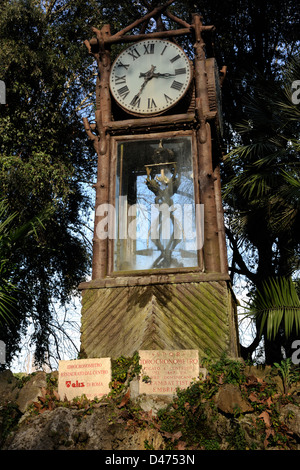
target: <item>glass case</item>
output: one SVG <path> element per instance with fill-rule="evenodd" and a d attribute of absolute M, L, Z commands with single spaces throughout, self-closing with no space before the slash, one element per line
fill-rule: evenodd
<path fill-rule="evenodd" d="M 157 138 L 141 138 L 118 140 L 117 145 L 116 191 L 115 195 L 116 227 L 114 246 L 114 271 L 130 271 L 135 270 L 198 267 L 199 235 L 196 222 L 196 208 L 194 190 L 193 165 L 192 158 L 192 135 L 180 136 Z"/>

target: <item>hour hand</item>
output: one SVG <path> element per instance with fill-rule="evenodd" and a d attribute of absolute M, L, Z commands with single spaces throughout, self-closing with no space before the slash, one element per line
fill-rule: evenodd
<path fill-rule="evenodd" d="M 154 75 L 154 71 L 156 67 L 157 66 L 152 65 L 150 70 L 144 73 L 145 72 L 140 72 L 139 78 L 144 77 L 146 81 L 147 80 L 150 80 Z"/>
<path fill-rule="evenodd" d="M 175 74 L 167 73 L 155 73 L 154 72 L 153 77 L 158 77 L 167 78 L 175 76 Z"/>

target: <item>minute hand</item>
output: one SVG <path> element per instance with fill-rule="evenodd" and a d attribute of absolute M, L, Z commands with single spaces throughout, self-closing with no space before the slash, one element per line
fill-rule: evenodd
<path fill-rule="evenodd" d="M 177 74 L 165 73 L 156 73 L 154 71 L 151 77 L 151 78 L 153 77 L 158 78 L 162 77 L 163 78 L 167 78 L 175 76 Z M 147 76 L 148 71 L 147 73 L 142 73 L 141 71 L 140 76 L 140 77 L 144 77 Z"/>
<path fill-rule="evenodd" d="M 158 77 L 167 78 L 175 76 L 177 74 L 165 73 L 155 73 L 154 72 L 153 77 Z"/>

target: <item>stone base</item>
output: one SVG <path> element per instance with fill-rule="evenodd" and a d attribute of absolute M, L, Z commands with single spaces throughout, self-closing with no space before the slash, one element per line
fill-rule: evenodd
<path fill-rule="evenodd" d="M 197 280 L 196 276 L 186 281 L 178 277 L 166 277 L 162 280 L 152 276 L 138 280 L 139 286 L 136 278 L 113 278 L 81 284 L 82 296 L 81 357 L 110 357 L 131 356 L 140 349 L 198 349 L 201 357 L 208 348 L 214 357 L 219 357 L 225 352 L 232 357 L 239 357 L 236 314 L 236 301 L 228 280 L 223 275 L 206 276 L 198 274 L 208 281 Z"/>

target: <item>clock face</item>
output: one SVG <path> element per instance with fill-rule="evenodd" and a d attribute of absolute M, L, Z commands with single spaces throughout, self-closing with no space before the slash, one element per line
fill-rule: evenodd
<path fill-rule="evenodd" d="M 182 98 L 188 89 L 191 81 L 192 76 L 190 62 L 183 50 L 175 44 L 169 41 L 154 39 L 147 39 L 139 42 L 125 49 L 117 58 L 112 65 L 110 77 L 110 87 L 112 95 L 121 107 L 134 114 L 145 115 L 159 114 L 173 106 Z"/>

